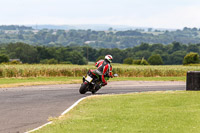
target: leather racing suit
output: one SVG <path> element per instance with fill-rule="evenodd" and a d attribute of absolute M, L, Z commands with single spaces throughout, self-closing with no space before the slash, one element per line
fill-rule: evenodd
<path fill-rule="evenodd" d="M 109 61 L 105 59 L 106 60 L 98 60 L 100 61 L 96 62 L 95 67 L 96 65 L 97 69 L 92 71 L 92 73 L 93 73 L 98 76 L 100 77 L 98 78 L 100 78 L 102 82 L 102 86 L 103 86 L 107 85 L 107 81 L 105 80 L 105 76 L 109 77 L 113 77 L 112 74 L 112 66 L 111 66 Z"/>

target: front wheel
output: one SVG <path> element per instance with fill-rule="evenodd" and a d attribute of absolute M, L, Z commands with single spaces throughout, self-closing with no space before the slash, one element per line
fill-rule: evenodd
<path fill-rule="evenodd" d="M 79 90 L 80 94 L 85 94 L 87 91 L 87 85 L 89 84 L 82 83 L 80 89 Z"/>

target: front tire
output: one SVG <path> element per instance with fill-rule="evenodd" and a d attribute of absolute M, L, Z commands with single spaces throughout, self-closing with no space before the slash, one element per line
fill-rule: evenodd
<path fill-rule="evenodd" d="M 89 84 L 82 83 L 80 89 L 79 90 L 80 94 L 85 94 L 87 91 L 87 85 Z"/>

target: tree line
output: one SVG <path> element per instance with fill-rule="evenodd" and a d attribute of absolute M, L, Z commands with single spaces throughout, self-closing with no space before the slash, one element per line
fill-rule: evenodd
<path fill-rule="evenodd" d="M 31 64 L 36 63 L 55 64 L 59 63 L 66 64 L 79 64 L 81 65 L 89 63 L 87 61 L 94 62 L 99 59 L 104 58 L 105 55 L 110 54 L 113 56 L 113 63 L 126 63 L 127 58 L 135 61 L 135 64 L 141 64 L 136 62 L 143 61 L 148 60 L 152 56 L 159 55 L 164 65 L 174 65 L 183 64 L 183 60 L 186 55 L 191 52 L 195 53 L 200 54 L 200 44 L 182 44 L 178 42 L 174 42 L 170 44 L 166 45 L 162 44 L 153 44 L 143 43 L 137 46 L 130 48 L 123 49 L 113 48 L 112 49 L 106 48 L 101 48 L 97 49 L 87 46 L 59 46 L 54 47 L 44 46 L 35 46 L 20 42 L 16 43 L 0 44 L 0 62 L 5 62 L 6 56 L 8 62 L 8 59 L 20 59 L 24 63 L 29 63 Z"/>
<path fill-rule="evenodd" d="M 12 25 L 0 25 L 0 30 L 33 30 L 33 28 L 31 27 L 26 26 Z"/>
<path fill-rule="evenodd" d="M 185 44 L 191 44 L 189 43 L 195 44 L 200 42 L 200 29 L 194 28 L 188 28 L 186 27 L 181 30 L 169 31 L 162 31 L 154 30 L 156 31 L 149 30 L 145 32 L 145 31 L 136 30 L 118 31 L 111 30 L 105 31 L 82 30 L 51 30 L 47 29 L 39 30 L 34 30 L 30 27 L 16 26 L 0 26 L 0 43 L 6 43 L 23 42 L 31 45 L 38 46 L 50 46 L 54 47 L 67 46 L 89 46 L 95 48 L 117 48 L 121 49 L 130 48 L 141 44 L 142 43 L 156 44 L 158 43 L 165 44 L 169 44 L 175 41 Z M 9 31 L 13 28 L 14 30 Z"/>

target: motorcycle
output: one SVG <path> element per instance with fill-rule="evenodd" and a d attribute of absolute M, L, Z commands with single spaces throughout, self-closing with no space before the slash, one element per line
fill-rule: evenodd
<path fill-rule="evenodd" d="M 88 91 L 92 92 L 92 94 L 94 94 L 101 88 L 102 84 L 101 80 L 95 75 L 94 76 L 90 70 L 89 70 L 86 77 L 84 75 L 83 78 L 83 83 L 82 83 L 80 88 L 79 90 L 80 94 L 84 94 Z M 105 75 L 105 80 L 109 80 L 110 77 L 107 75 Z M 113 77 L 118 77 L 118 75 L 116 74 L 114 74 Z"/>

